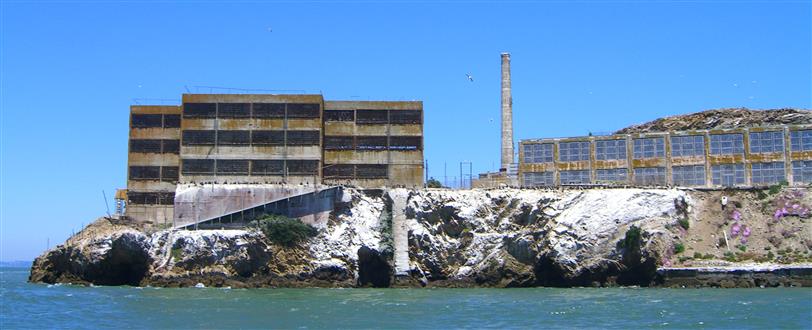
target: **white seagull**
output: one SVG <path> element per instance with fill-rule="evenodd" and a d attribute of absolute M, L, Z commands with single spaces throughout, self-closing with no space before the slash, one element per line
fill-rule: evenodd
<path fill-rule="evenodd" d="M 470 74 L 466 73 L 466 76 L 469 81 L 473 82 L 474 80 L 472 76 Z"/>

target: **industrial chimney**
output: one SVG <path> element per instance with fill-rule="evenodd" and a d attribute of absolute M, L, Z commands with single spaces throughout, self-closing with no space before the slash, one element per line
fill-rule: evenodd
<path fill-rule="evenodd" d="M 501 83 L 501 122 L 502 126 L 501 137 L 501 164 L 500 171 L 507 171 L 514 160 L 512 116 L 512 99 L 511 88 L 510 65 L 510 54 L 506 52 L 501 53 L 501 72 L 502 76 Z"/>

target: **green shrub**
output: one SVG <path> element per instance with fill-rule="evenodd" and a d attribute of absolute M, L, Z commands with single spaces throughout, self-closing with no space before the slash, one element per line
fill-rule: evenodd
<path fill-rule="evenodd" d="M 733 262 L 737 261 L 736 259 L 736 255 L 732 252 L 728 251 L 724 253 L 724 260 L 731 262 Z"/>
<path fill-rule="evenodd" d="M 776 257 L 774 255 L 771 251 L 767 253 L 767 258 L 768 260 L 772 260 Z"/>
<path fill-rule="evenodd" d="M 675 254 L 679 254 L 685 251 L 685 246 L 681 243 L 676 243 L 674 246 L 674 250 Z"/>
<path fill-rule="evenodd" d="M 738 248 L 740 250 L 743 252 L 746 252 L 747 249 L 746 245 L 739 245 Z"/>
<path fill-rule="evenodd" d="M 170 253 L 173 261 L 178 261 L 182 259 L 183 249 L 184 248 L 178 247 L 172 247 Z"/>
<path fill-rule="evenodd" d="M 304 223 L 300 220 L 279 215 L 269 215 L 251 222 L 249 226 L 257 228 L 263 232 L 268 239 L 274 243 L 286 246 L 293 246 L 312 237 L 316 236 L 317 230 L 313 227 Z"/>
<path fill-rule="evenodd" d="M 426 183 L 427 188 L 445 188 L 440 181 L 432 177 Z"/>
<path fill-rule="evenodd" d="M 683 229 L 688 230 L 690 226 L 690 225 L 689 221 L 687 217 L 683 218 L 682 217 L 679 221 L 679 224 Z"/>
<path fill-rule="evenodd" d="M 634 249 L 638 249 L 641 244 L 642 233 L 640 228 L 633 225 L 627 231 L 623 240 L 618 243 L 619 248 Z"/>
<path fill-rule="evenodd" d="M 788 182 L 784 180 L 779 183 L 775 185 L 770 186 L 768 190 L 768 192 L 770 195 L 774 195 L 780 192 L 783 187 L 788 186 Z"/>
<path fill-rule="evenodd" d="M 715 256 L 709 253 L 708 253 L 703 256 L 703 259 L 714 259 L 715 257 Z"/>
<path fill-rule="evenodd" d="M 767 198 L 769 196 L 761 190 L 760 189 L 757 193 L 757 197 L 759 200 L 763 200 Z"/>
<path fill-rule="evenodd" d="M 701 259 L 703 258 L 701 253 L 697 252 L 695 252 L 693 256 L 694 259 Z"/>

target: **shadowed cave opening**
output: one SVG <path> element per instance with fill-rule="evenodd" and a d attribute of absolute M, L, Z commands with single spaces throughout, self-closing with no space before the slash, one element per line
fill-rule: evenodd
<path fill-rule="evenodd" d="M 89 273 L 89 281 L 97 285 L 125 285 L 138 286 L 148 273 L 150 258 L 147 251 L 134 242 L 122 239 L 117 239 L 113 243 L 105 258 L 100 262 L 96 268 Z"/>
<path fill-rule="evenodd" d="M 390 287 L 393 270 L 384 256 L 378 251 L 362 246 L 358 251 L 358 286 L 370 286 L 378 288 L 386 287 Z"/>

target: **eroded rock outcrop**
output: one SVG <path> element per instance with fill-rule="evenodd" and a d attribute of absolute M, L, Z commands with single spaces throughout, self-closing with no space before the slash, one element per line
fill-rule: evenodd
<path fill-rule="evenodd" d="M 399 286 L 456 287 L 482 286 L 499 287 L 642 285 L 661 284 L 663 266 L 697 266 L 726 259 L 760 258 L 776 252 L 775 261 L 809 259 L 812 249 L 806 238 L 812 227 L 802 216 L 773 220 L 770 199 L 756 192 L 702 192 L 667 189 L 521 190 L 512 189 L 459 191 L 439 189 L 398 191 L 399 210 L 393 212 L 393 202 L 387 192 L 345 189 L 328 220 L 312 224 L 319 234 L 293 247 L 276 245 L 258 230 L 168 230 L 151 232 L 100 220 L 56 248 L 47 251 L 35 261 L 30 278 L 31 282 L 59 282 L 119 285 L 187 286 L 278 287 L 318 286 L 323 287 L 380 287 Z M 725 193 L 754 231 L 745 247 L 729 246 L 719 235 L 730 227 L 728 211 L 718 208 L 720 195 Z M 395 244 L 392 233 L 394 212 L 409 235 L 398 234 L 408 244 Z M 407 247 L 408 256 L 395 265 L 395 246 Z M 409 269 L 396 277 L 394 269 Z"/>
<path fill-rule="evenodd" d="M 416 270 L 428 279 L 429 285 L 492 286 L 504 287 L 517 286 L 574 286 L 618 284 L 648 285 L 652 280 L 661 255 L 672 243 L 667 228 L 679 221 L 674 199 L 691 199 L 686 193 L 676 190 L 651 190 L 627 189 L 572 191 L 506 190 L 422 191 L 413 193 L 410 199 L 410 254 Z M 632 251 L 617 246 L 628 228 L 634 225 L 643 229 L 642 243 Z"/>
<path fill-rule="evenodd" d="M 761 126 L 770 126 L 812 124 L 812 111 L 801 109 L 794 109 L 790 108 L 758 110 L 743 108 L 728 108 L 708 110 L 694 113 L 660 118 L 646 123 L 635 125 L 619 130 L 614 134 L 627 134 L 653 132 L 679 131 L 713 129 L 734 128 Z"/>

